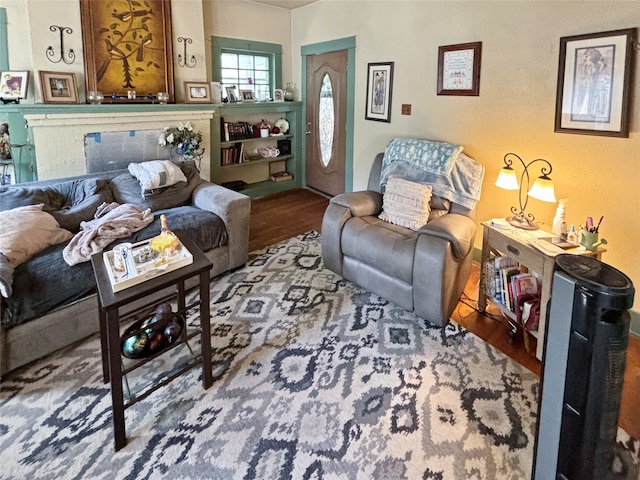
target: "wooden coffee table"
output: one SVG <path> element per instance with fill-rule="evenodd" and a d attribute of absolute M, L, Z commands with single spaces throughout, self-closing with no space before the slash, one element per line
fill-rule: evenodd
<path fill-rule="evenodd" d="M 119 450 L 126 445 L 124 410 L 141 400 L 195 366 L 202 365 L 203 386 L 207 390 L 212 384 L 209 295 L 211 262 L 193 242 L 180 232 L 175 232 L 183 244 L 193 254 L 193 263 L 114 293 L 110 281 L 102 253 L 94 254 L 91 259 L 98 290 L 98 303 L 104 383 L 110 382 L 111 388 L 115 449 Z M 177 304 L 177 314 L 185 314 L 195 307 L 200 306 L 200 328 L 193 328 L 188 333 L 186 323 L 179 339 L 160 351 L 140 360 L 128 360 L 126 369 L 121 358 L 121 347 L 120 324 L 121 320 L 138 318 L 142 312 L 152 311 L 155 305 L 174 298 Z M 201 342 L 201 354 L 187 364 L 172 372 L 165 379 L 124 401 L 123 377 L 146 363 L 199 335 Z M 199 300 L 186 306 L 186 280 L 195 276 L 199 276 Z M 166 295 L 158 293 L 173 286 Z M 149 297 L 153 297 L 153 301 L 144 301 Z"/>

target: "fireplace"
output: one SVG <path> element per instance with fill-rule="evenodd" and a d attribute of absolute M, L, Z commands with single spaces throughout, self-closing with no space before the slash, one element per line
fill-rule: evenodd
<path fill-rule="evenodd" d="M 168 158 L 168 151 L 157 144 L 158 134 L 167 126 L 175 126 L 179 122 L 191 122 L 196 130 L 201 130 L 203 137 L 202 144 L 206 149 L 201 166 L 201 176 L 206 179 L 210 179 L 210 131 L 211 121 L 216 113 L 212 106 L 205 107 L 201 109 L 177 109 L 172 105 L 171 111 L 157 108 L 144 111 L 110 111 L 86 113 L 68 113 L 24 114 L 32 133 L 32 140 L 35 146 L 37 161 L 37 179 L 43 180 L 67 177 L 100 171 L 124 168 L 132 161 L 141 161 Z"/>

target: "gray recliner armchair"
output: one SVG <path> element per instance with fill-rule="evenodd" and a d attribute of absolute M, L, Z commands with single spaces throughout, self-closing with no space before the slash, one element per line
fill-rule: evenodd
<path fill-rule="evenodd" d="M 322 228 L 322 256 L 325 266 L 336 273 L 364 288 L 410 311 L 436 325 L 446 326 L 469 277 L 476 229 L 474 220 L 475 212 L 452 202 L 445 201 L 444 205 L 437 205 L 439 198 L 432 199 L 432 215 L 428 223 L 416 231 L 389 223 L 378 218 L 383 206 L 383 188 L 379 185 L 383 153 L 376 155 L 370 174 L 367 191 L 345 193 L 332 198 L 324 214 Z M 446 212 L 437 210 L 446 207 Z"/>

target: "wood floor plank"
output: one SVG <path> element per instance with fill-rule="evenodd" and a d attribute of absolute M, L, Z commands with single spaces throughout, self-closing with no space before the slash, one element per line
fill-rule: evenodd
<path fill-rule="evenodd" d="M 311 230 L 321 232 L 323 214 L 329 202 L 328 198 L 305 189 L 296 189 L 253 200 L 250 221 L 250 237 L 249 246 L 251 251 L 259 249 Z M 467 283 L 463 297 L 457 306 L 452 316 L 454 320 L 511 358 L 540 376 L 541 364 L 535 357 L 534 353 L 526 353 L 523 342 L 510 343 L 506 321 L 501 320 L 501 315 L 497 309 L 487 309 L 490 316 L 479 313 L 474 307 L 477 303 L 478 281 L 480 269 L 478 265 L 474 264 L 470 278 Z M 619 425 L 635 438 L 640 438 L 640 337 L 631 335 L 629 343 L 619 420 Z M 531 350 L 535 353 L 535 339 L 532 338 Z"/>

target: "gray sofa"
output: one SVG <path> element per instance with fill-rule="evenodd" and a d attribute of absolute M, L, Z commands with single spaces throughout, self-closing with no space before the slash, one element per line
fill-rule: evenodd
<path fill-rule="evenodd" d="M 417 231 L 392 224 L 377 218 L 382 211 L 383 199 L 380 177 L 383 154 L 379 153 L 376 157 L 370 172 L 367 191 L 345 193 L 332 198 L 323 218 L 322 229 L 322 257 L 326 267 L 364 288 L 410 311 L 434 324 L 442 326 L 446 325 L 469 277 L 475 234 L 474 211 L 436 197 L 432 199 L 430 220 Z"/>
<path fill-rule="evenodd" d="M 0 187 L 0 210 L 7 210 L 23 204 L 36 203 L 50 203 L 50 211 L 63 227 L 75 232 L 81 220 L 91 220 L 100 202 L 135 203 L 142 208 L 151 208 L 154 215 L 154 221 L 129 237 L 115 241 L 107 249 L 126 241 L 136 242 L 157 235 L 160 229 L 159 213 L 165 213 L 170 229 L 183 231 L 202 249 L 213 264 L 212 277 L 244 265 L 248 257 L 250 198 L 245 195 L 203 180 L 193 165 L 183 165 L 182 169 L 189 180 L 160 190 L 142 201 L 139 184 L 127 171 L 114 171 L 71 178 Z M 62 258 L 62 251 L 67 242 L 50 247 L 16 268 L 13 273 L 13 293 L 9 299 L 2 299 L 2 326 L 0 330 L 0 378 L 9 372 L 99 331 L 95 285 L 90 261 L 69 267 Z"/>

